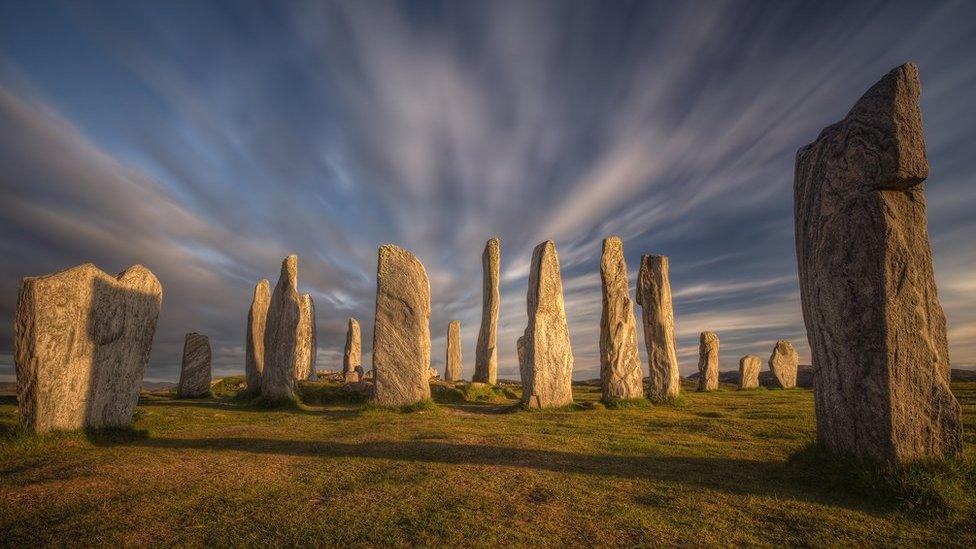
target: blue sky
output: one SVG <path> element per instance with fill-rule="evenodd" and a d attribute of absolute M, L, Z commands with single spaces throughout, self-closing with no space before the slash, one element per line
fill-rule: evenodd
<path fill-rule="evenodd" d="M 412 250 L 425 263 L 432 284 L 433 365 L 442 369 L 447 324 L 461 319 L 465 377 L 471 374 L 481 302 L 481 251 L 489 236 L 501 237 L 503 283 L 499 341 L 501 377 L 518 377 L 514 341 L 524 328 L 526 279 L 532 247 L 547 238 L 557 241 L 578 379 L 597 377 L 600 306 L 599 261 L 601 238 L 621 235 L 632 277 L 641 253 L 669 254 L 682 374 L 696 370 L 698 332 L 711 329 L 721 337 L 723 370 L 749 352 L 767 358 L 776 339 L 792 339 L 804 361 L 810 360 L 799 305 L 793 238 L 792 195 L 794 152 L 843 115 L 865 90 L 892 67 L 912 59 L 921 67 L 923 116 L 931 170 L 926 190 L 939 293 L 948 316 L 951 363 L 976 367 L 976 150 L 976 2 L 479 2 L 0 2 L 0 316 L 12 318 L 20 277 L 48 273 L 90 260 L 112 274 L 136 262 L 147 265 L 166 289 L 147 379 L 176 379 L 184 333 L 196 330 L 212 337 L 216 376 L 243 371 L 244 325 L 254 283 L 264 277 L 274 282 L 283 256 L 298 253 L 300 286 L 316 300 L 319 369 L 339 367 L 347 317 L 360 319 L 369 364 L 377 247 L 391 241 Z M 10 322 L 0 324 L 0 378 L 13 378 Z"/>

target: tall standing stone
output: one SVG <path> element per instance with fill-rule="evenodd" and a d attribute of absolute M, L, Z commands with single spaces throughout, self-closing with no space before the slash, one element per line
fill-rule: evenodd
<path fill-rule="evenodd" d="M 445 381 L 456 382 L 462 380 L 462 356 L 460 340 L 460 320 L 455 320 L 449 323 L 448 329 L 446 355 L 446 364 L 444 377 Z"/>
<path fill-rule="evenodd" d="M 343 368 L 344 378 L 346 382 L 360 382 L 361 350 L 361 337 L 360 326 L 358 322 L 355 318 L 349 318 L 343 358 Z"/>
<path fill-rule="evenodd" d="M 746 355 L 741 358 L 739 362 L 739 374 L 738 389 L 753 389 L 759 387 L 759 374 L 762 367 L 762 362 L 760 358 L 753 355 Z"/>
<path fill-rule="evenodd" d="M 28 429 L 36 433 L 64 429 L 118 427 L 130 425 L 150 352 L 162 299 L 162 288 L 156 277 L 142 265 L 131 266 L 115 278 L 91 264 L 84 264 L 55 274 L 24 278 L 21 283 L 13 329 L 13 347 L 16 372 L 20 419 Z"/>
<path fill-rule="evenodd" d="M 603 248 L 601 261 L 602 301 L 600 350 L 602 397 L 604 401 L 623 399 L 642 398 L 644 394 L 643 385 L 643 375 L 637 347 L 637 333 L 633 302 L 630 298 L 626 264 L 620 237 L 612 236 L 603 240 Z"/>
<path fill-rule="evenodd" d="M 298 353 L 298 342 L 301 336 L 300 330 L 301 318 L 301 298 L 298 292 L 298 255 L 291 254 L 282 261 L 281 272 L 269 304 L 265 334 L 265 361 L 262 382 L 262 395 L 273 400 L 289 400 L 294 398 L 294 380 L 299 358 Z"/>
<path fill-rule="evenodd" d="M 300 310 L 299 337 L 297 343 L 297 354 L 295 380 L 313 380 L 317 379 L 315 368 L 317 349 L 317 341 L 314 303 L 310 294 L 302 294 L 300 298 Z"/>
<path fill-rule="evenodd" d="M 500 259 L 500 239 L 495 237 L 488 240 L 482 256 L 483 272 L 483 300 L 482 317 L 476 351 L 475 363 L 474 382 L 495 384 L 497 380 L 497 350 L 496 345 L 500 298 L 499 287 Z"/>
<path fill-rule="evenodd" d="M 374 401 L 381 406 L 401 406 L 413 404 L 430 398 L 430 342 L 429 321 L 431 306 L 429 281 L 423 265 L 413 254 L 395 245 L 384 245 L 379 248 L 377 274 L 377 289 L 373 345 Z"/>
<path fill-rule="evenodd" d="M 698 368 L 699 372 L 698 385 L 698 391 L 712 391 L 718 389 L 719 373 L 719 350 L 720 344 L 718 336 L 715 333 L 706 331 L 700 333 L 699 357 Z"/>
<path fill-rule="evenodd" d="M 779 387 L 787 389 L 796 387 L 797 372 L 799 359 L 798 354 L 790 342 L 785 340 L 779 340 L 774 347 L 768 362 L 769 368 L 773 375 L 775 382 Z"/>
<path fill-rule="evenodd" d="M 928 236 L 923 182 L 929 174 L 919 107 L 920 87 L 917 66 L 909 63 L 892 70 L 862 96 L 842 121 L 824 129 L 815 142 L 798 150 L 794 185 L 796 245 L 803 313 L 813 358 L 815 403 L 819 441 L 835 451 L 877 461 L 901 463 L 960 454 L 962 448 L 960 407 L 950 390 L 950 368 L 944 313 L 938 300 Z"/>
<path fill-rule="evenodd" d="M 261 379 L 264 369 L 264 337 L 268 310 L 270 302 L 270 282 L 266 279 L 262 279 L 255 287 L 251 305 L 248 314 L 246 333 L 245 366 L 246 395 L 253 397 L 260 392 Z"/>
<path fill-rule="evenodd" d="M 656 401 L 663 401 L 677 396 L 680 391 L 680 381 L 674 333 L 674 321 L 671 291 L 669 279 L 669 262 L 667 256 L 649 255 L 642 255 L 638 281 L 636 299 L 642 308 L 644 333 L 649 362 L 649 398 Z"/>
<path fill-rule="evenodd" d="M 571 382 L 574 362 L 565 311 L 558 255 L 552 240 L 539 244 L 534 250 L 530 270 L 527 297 L 528 324 L 519 343 L 520 372 L 523 390 L 522 405 L 533 408 L 546 408 L 567 405 L 573 402 Z"/>
<path fill-rule="evenodd" d="M 211 363 L 211 349 L 208 337 L 197 333 L 188 333 L 185 337 L 181 369 L 177 393 L 178 398 L 196 398 L 209 396 L 212 376 Z"/>

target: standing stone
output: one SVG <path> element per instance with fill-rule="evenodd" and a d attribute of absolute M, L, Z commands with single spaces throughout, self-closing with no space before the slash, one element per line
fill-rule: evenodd
<path fill-rule="evenodd" d="M 760 358 L 753 355 L 746 355 L 741 358 L 739 362 L 739 374 L 738 389 L 753 389 L 759 387 L 759 374 L 762 366 L 762 362 Z"/>
<path fill-rule="evenodd" d="M 317 344 L 314 303 L 310 294 L 302 294 L 300 298 L 300 310 L 299 335 L 296 351 L 297 355 L 295 375 L 295 380 L 316 380 L 315 364 L 317 349 Z"/>
<path fill-rule="evenodd" d="M 522 385 L 523 389 L 522 405 L 533 408 L 544 408 L 564 406 L 573 403 L 571 383 L 574 359 L 572 352 L 564 303 L 558 256 L 552 240 L 539 244 L 534 250 L 530 271 L 527 298 L 528 324 L 518 344 Z"/>
<path fill-rule="evenodd" d="M 379 248 L 377 274 L 377 288 L 373 344 L 374 402 L 382 406 L 401 406 L 413 404 L 430 398 L 430 342 L 429 321 L 431 306 L 429 281 L 423 265 L 413 254 L 395 245 L 384 245 Z"/>
<path fill-rule="evenodd" d="M 460 339 L 460 320 L 455 320 L 450 323 L 448 329 L 446 357 L 446 364 L 444 378 L 446 381 L 455 382 L 462 380 L 462 357 Z"/>
<path fill-rule="evenodd" d="M 208 337 L 197 333 L 187 333 L 185 339 L 181 370 L 177 394 L 178 398 L 197 398 L 210 396 L 211 375 L 211 349 Z"/>
<path fill-rule="evenodd" d="M 667 256 L 642 255 L 636 295 L 637 302 L 642 306 L 645 341 L 648 355 L 650 384 L 648 397 L 656 401 L 664 401 L 677 396 L 680 391 L 680 381 L 674 333 L 674 323 L 669 275 L 669 262 Z"/>
<path fill-rule="evenodd" d="M 119 427 L 130 425 L 150 352 L 162 299 L 162 288 L 156 277 L 145 267 L 136 264 L 114 278 L 91 264 L 84 264 L 55 274 L 24 278 L 21 283 L 13 329 L 13 347 L 17 381 L 19 411 L 21 420 L 28 429 L 36 433 L 65 429 Z"/>
<path fill-rule="evenodd" d="M 909 63 L 892 70 L 862 96 L 842 121 L 824 129 L 815 142 L 798 150 L 794 185 L 796 245 L 802 307 L 813 359 L 815 404 L 819 442 L 835 451 L 881 462 L 901 463 L 957 455 L 963 450 L 960 407 L 950 390 L 950 367 L 944 313 L 938 300 L 928 236 L 923 181 L 929 176 L 919 104 L 920 90 L 917 66 Z"/>
<path fill-rule="evenodd" d="M 798 364 L 798 355 L 791 343 L 785 340 L 778 340 L 771 354 L 768 362 L 769 368 L 772 373 L 777 385 L 782 388 L 787 389 L 796 387 L 796 383 Z"/>
<path fill-rule="evenodd" d="M 499 287 L 500 257 L 500 239 L 495 237 L 488 240 L 482 256 L 483 270 L 483 302 L 482 317 L 476 351 L 475 363 L 474 382 L 495 384 L 497 380 L 497 352 L 496 345 L 500 298 Z"/>
<path fill-rule="evenodd" d="M 699 356 L 698 371 L 699 369 L 698 387 L 698 391 L 712 391 L 718 389 L 719 373 L 719 350 L 720 344 L 718 336 L 715 333 L 706 331 L 700 334 Z"/>
<path fill-rule="evenodd" d="M 602 398 L 607 402 L 618 399 L 642 398 L 644 394 L 643 385 L 643 375 L 637 347 L 637 331 L 633 303 L 630 298 L 626 264 L 620 238 L 615 235 L 603 240 L 603 249 L 601 261 L 602 301 L 600 351 Z"/>
<path fill-rule="evenodd" d="M 345 382 L 350 383 L 355 383 L 361 380 L 360 370 L 361 360 L 361 337 L 360 326 L 358 322 L 355 318 L 349 318 L 343 360 L 343 369 Z"/>
<path fill-rule="evenodd" d="M 298 343 L 301 336 L 300 330 L 301 318 L 301 298 L 298 293 L 298 256 L 293 254 L 283 260 L 280 275 L 270 301 L 265 332 L 265 366 L 262 381 L 262 395 L 273 400 L 294 400 L 294 380 L 299 358 L 298 353 Z"/>
<path fill-rule="evenodd" d="M 261 378 L 264 370 L 264 338 L 267 315 L 270 299 L 270 285 L 268 279 L 262 279 L 255 287 L 251 306 L 248 314 L 246 336 L 245 365 L 245 373 L 246 383 L 245 394 L 251 397 L 256 396 L 260 391 Z"/>

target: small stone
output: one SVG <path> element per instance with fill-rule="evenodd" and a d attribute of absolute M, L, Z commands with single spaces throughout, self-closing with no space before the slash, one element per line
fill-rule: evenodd
<path fill-rule="evenodd" d="M 664 401 L 677 396 L 680 392 L 680 378 L 674 333 L 674 321 L 671 291 L 669 279 L 669 262 L 667 256 L 651 255 L 643 255 L 641 261 L 637 286 L 636 299 L 642 308 L 643 326 L 649 362 L 649 380 L 648 397 L 656 402 Z"/>
<path fill-rule="evenodd" d="M 759 387 L 759 374 L 762 367 L 762 362 L 760 358 L 753 355 L 746 355 L 741 358 L 739 362 L 739 374 L 738 389 L 753 389 Z"/>
<path fill-rule="evenodd" d="M 640 398 L 644 396 L 642 369 L 637 346 L 637 330 L 633 302 L 630 298 L 626 263 L 620 238 L 615 235 L 603 240 L 603 249 L 601 261 L 602 303 L 600 349 L 602 397 L 604 401 Z"/>
<path fill-rule="evenodd" d="M 719 350 L 720 344 L 718 336 L 715 333 L 706 331 L 700 334 L 699 357 L 698 369 L 700 374 L 698 380 L 698 391 L 712 391 L 718 389 L 719 375 Z"/>
<path fill-rule="evenodd" d="M 317 340 L 314 303 L 310 294 L 302 294 L 300 304 L 299 336 L 297 342 L 295 380 L 317 380 L 315 366 L 317 350 Z"/>
<path fill-rule="evenodd" d="M 456 382 L 462 380 L 462 358 L 460 338 L 460 320 L 455 320 L 450 323 L 448 329 L 445 373 L 444 377 L 445 381 Z"/>
<path fill-rule="evenodd" d="M 264 339 L 268 308 L 270 303 L 270 282 L 266 279 L 262 279 L 255 287 L 251 306 L 248 313 L 245 354 L 245 379 L 246 383 L 245 394 L 250 397 L 256 396 L 260 390 L 261 379 L 264 369 Z"/>
<path fill-rule="evenodd" d="M 211 349 L 208 337 L 197 333 L 187 333 L 185 339 L 181 370 L 177 394 L 178 398 L 197 398 L 210 396 L 211 376 Z"/>
<path fill-rule="evenodd" d="M 476 350 L 475 365 L 473 381 L 495 384 L 497 380 L 497 326 L 500 302 L 499 283 L 500 261 L 500 239 L 495 237 L 488 240 L 482 256 L 483 272 L 483 296 L 482 317 Z"/>
<path fill-rule="evenodd" d="M 558 256 L 553 241 L 545 241 L 535 248 L 530 269 L 527 297 L 528 323 L 523 336 L 518 340 L 518 350 L 523 391 L 522 405 L 534 408 L 546 408 L 563 406 L 573 403 L 571 382 L 574 362 L 564 304 Z"/>
<path fill-rule="evenodd" d="M 798 363 L 798 355 L 791 343 L 785 340 L 778 340 L 770 357 L 768 363 L 770 369 L 778 386 L 787 389 L 796 387 L 796 383 Z"/>
<path fill-rule="evenodd" d="M 262 379 L 262 394 L 271 400 L 294 400 L 294 381 L 299 359 L 298 352 L 298 342 L 301 337 L 301 298 L 298 292 L 298 256 L 293 254 L 283 260 L 280 275 L 270 301 L 265 333 L 265 367 Z"/>
<path fill-rule="evenodd" d="M 359 322 L 354 318 L 349 318 L 343 360 L 343 372 L 346 383 L 356 383 L 360 381 L 360 375 L 359 371 L 361 363 L 361 334 Z"/>

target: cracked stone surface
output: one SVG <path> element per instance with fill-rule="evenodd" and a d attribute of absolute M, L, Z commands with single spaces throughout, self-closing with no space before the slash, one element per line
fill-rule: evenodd
<path fill-rule="evenodd" d="M 602 397 L 604 401 L 639 398 L 644 396 L 642 368 L 638 353 L 637 334 L 637 326 L 633 302 L 630 298 L 626 264 L 624 256 L 622 243 L 619 237 L 612 236 L 604 239 L 601 262 L 602 304 L 600 343 L 601 377 Z"/>
<path fill-rule="evenodd" d="M 196 333 L 188 333 L 185 337 L 180 376 L 177 393 L 179 398 L 198 398 L 210 395 L 211 376 L 211 347 L 207 336 Z"/>
<path fill-rule="evenodd" d="M 675 397 L 680 393 L 680 376 L 677 358 L 674 331 L 674 319 L 669 274 L 669 262 L 667 256 L 653 255 L 643 255 L 641 261 L 637 285 L 636 300 L 641 305 L 644 334 L 649 361 L 649 375 L 648 398 L 659 402 Z"/>

